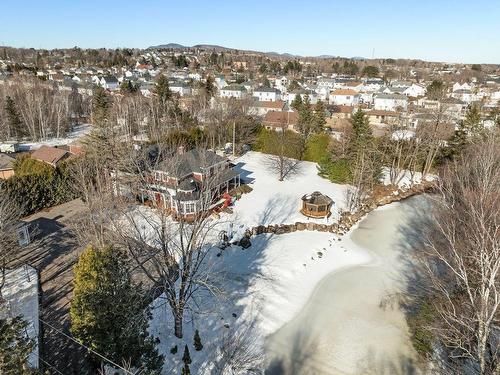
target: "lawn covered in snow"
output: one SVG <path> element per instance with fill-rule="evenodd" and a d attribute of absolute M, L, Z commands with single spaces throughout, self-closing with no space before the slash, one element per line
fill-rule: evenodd
<path fill-rule="evenodd" d="M 242 181 L 246 181 L 253 190 L 250 194 L 244 194 L 240 200 L 236 202 L 234 209 L 234 219 L 238 224 L 252 227 L 257 225 L 278 224 L 290 224 L 298 222 L 316 221 L 322 223 L 326 223 L 325 219 L 309 219 L 299 212 L 302 205 L 301 196 L 319 191 L 334 200 L 330 221 L 337 220 L 339 211 L 345 208 L 345 185 L 335 184 L 319 176 L 316 163 L 303 161 L 299 163 L 298 173 L 291 176 L 283 181 L 279 181 L 277 174 L 272 172 L 267 165 L 268 155 L 257 152 L 249 152 L 232 161 L 236 164 L 235 169 L 241 172 Z"/>
<path fill-rule="evenodd" d="M 225 337 L 229 337 L 243 331 L 251 342 L 252 350 L 259 354 L 262 350 L 266 336 L 274 332 L 296 315 L 305 304 L 317 284 L 331 272 L 355 265 L 369 262 L 370 256 L 365 250 L 358 247 L 346 236 L 339 241 L 336 235 L 330 233 L 302 231 L 281 235 L 264 234 L 251 238 L 252 246 L 245 250 L 236 246 L 229 247 L 218 257 L 219 249 L 214 248 L 210 262 L 218 281 L 217 287 L 221 291 L 215 296 L 206 293 L 198 295 L 196 299 L 196 313 L 186 315 L 184 340 L 179 340 L 173 336 L 173 320 L 166 301 L 160 297 L 153 304 L 153 317 L 150 323 L 150 332 L 160 339 L 159 349 L 166 359 L 163 374 L 170 374 L 180 370 L 184 345 L 188 343 L 192 360 L 191 373 L 206 374 L 218 373 L 218 364 L 221 360 L 219 349 Z M 193 345 L 193 336 L 195 328 L 199 330 L 204 348 L 199 352 L 195 351 Z M 178 352 L 174 355 L 169 352 L 174 345 L 178 345 Z"/>
<path fill-rule="evenodd" d="M 86 135 L 90 133 L 91 129 L 91 124 L 81 124 L 79 125 L 75 125 L 71 131 L 65 137 L 57 138 L 52 138 L 44 140 L 37 142 L 24 142 L 19 145 L 21 151 L 29 151 L 39 149 L 43 145 L 54 147 L 57 146 L 67 145 L 73 142 L 82 138 Z"/>
<path fill-rule="evenodd" d="M 7 270 L 5 277 L 5 284 L 2 290 L 3 297 L 7 302 L 0 307 L 0 317 L 9 317 L 22 316 L 24 320 L 28 322 L 27 335 L 35 340 L 35 348 L 28 358 L 28 363 L 34 368 L 38 368 L 39 361 L 38 356 L 39 351 L 38 346 L 39 319 L 38 300 L 38 276 L 35 269 L 27 265 L 10 270 Z"/>

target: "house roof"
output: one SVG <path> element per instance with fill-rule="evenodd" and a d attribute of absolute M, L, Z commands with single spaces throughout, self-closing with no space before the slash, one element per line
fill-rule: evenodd
<path fill-rule="evenodd" d="M 253 107 L 258 107 L 276 109 L 283 109 L 285 105 L 285 102 L 280 100 L 281 101 L 257 101 L 252 104 Z"/>
<path fill-rule="evenodd" d="M 403 95 L 397 94 L 388 94 L 380 93 L 375 96 L 375 99 L 386 99 L 403 100 L 407 100 L 407 97 Z"/>
<path fill-rule="evenodd" d="M 280 91 L 274 88 L 267 87 L 263 86 L 260 87 L 255 89 L 254 88 L 254 92 L 265 92 L 280 93 Z"/>
<path fill-rule="evenodd" d="M 297 124 L 298 120 L 298 112 L 295 111 L 291 112 L 271 111 L 267 112 L 263 120 L 264 125 L 274 126 L 293 125 Z"/>
<path fill-rule="evenodd" d="M 3 153 L 0 153 L 0 170 L 7 170 L 12 169 L 14 160 L 14 158 L 10 157 L 10 156 Z"/>
<path fill-rule="evenodd" d="M 398 113 L 394 111 L 380 110 L 373 109 L 365 113 L 369 116 L 380 116 L 397 117 L 398 115 Z"/>
<path fill-rule="evenodd" d="M 192 173 L 202 173 L 204 169 L 208 168 L 225 160 L 225 158 L 218 155 L 212 151 L 196 150 L 191 150 L 180 154 L 176 154 L 169 158 L 164 159 L 158 166 L 156 169 L 169 173 L 172 177 L 181 178 L 189 175 Z"/>
<path fill-rule="evenodd" d="M 236 84 L 233 84 L 226 86 L 221 89 L 221 91 L 225 90 L 226 91 L 246 91 L 246 89 L 244 86 Z"/>
<path fill-rule="evenodd" d="M 54 165 L 66 156 L 67 156 L 68 152 L 64 150 L 57 148 L 43 145 L 38 149 L 31 154 L 31 158 L 48 163 L 49 164 Z"/>
<path fill-rule="evenodd" d="M 351 89 L 338 89 L 331 92 L 331 95 L 348 96 L 352 96 L 357 95 L 357 92 Z"/>

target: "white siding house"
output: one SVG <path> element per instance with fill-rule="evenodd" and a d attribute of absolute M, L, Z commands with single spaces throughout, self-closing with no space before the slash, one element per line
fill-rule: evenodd
<path fill-rule="evenodd" d="M 278 89 L 266 87 L 259 87 L 253 91 L 253 97 L 257 98 L 260 101 L 274 101 L 281 100 L 281 93 Z"/>
<path fill-rule="evenodd" d="M 377 94 L 374 98 L 374 109 L 379 110 L 392 111 L 396 111 L 401 108 L 402 110 L 406 110 L 408 105 L 408 99 L 406 96 L 398 94 Z"/>
<path fill-rule="evenodd" d="M 245 97 L 247 93 L 247 91 L 244 86 L 235 84 L 234 84 L 223 87 L 220 91 L 220 97 L 225 98 L 232 98 L 241 99 Z"/>
<path fill-rule="evenodd" d="M 359 101 L 359 96 L 357 92 L 353 90 L 349 89 L 338 89 L 331 92 L 329 98 L 329 103 L 333 105 L 354 106 L 358 105 Z"/>

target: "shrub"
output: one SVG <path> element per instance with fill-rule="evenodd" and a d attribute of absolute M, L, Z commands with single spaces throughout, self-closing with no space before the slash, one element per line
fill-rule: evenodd
<path fill-rule="evenodd" d="M 200 351 L 204 348 L 203 347 L 199 333 L 199 331 L 197 330 L 195 330 L 194 339 L 194 346 L 196 351 Z"/>

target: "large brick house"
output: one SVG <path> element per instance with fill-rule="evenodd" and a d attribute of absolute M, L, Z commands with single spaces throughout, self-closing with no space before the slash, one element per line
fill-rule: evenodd
<path fill-rule="evenodd" d="M 223 195 L 231 189 L 240 185 L 240 173 L 234 170 L 232 165 L 227 158 L 218 155 L 211 151 L 199 150 L 192 150 L 185 152 L 181 150 L 175 155 L 160 159 L 156 159 L 146 177 L 147 182 L 143 192 L 150 200 L 154 201 L 156 206 L 169 210 L 176 219 L 191 220 L 216 208 L 225 204 L 226 200 Z"/>

